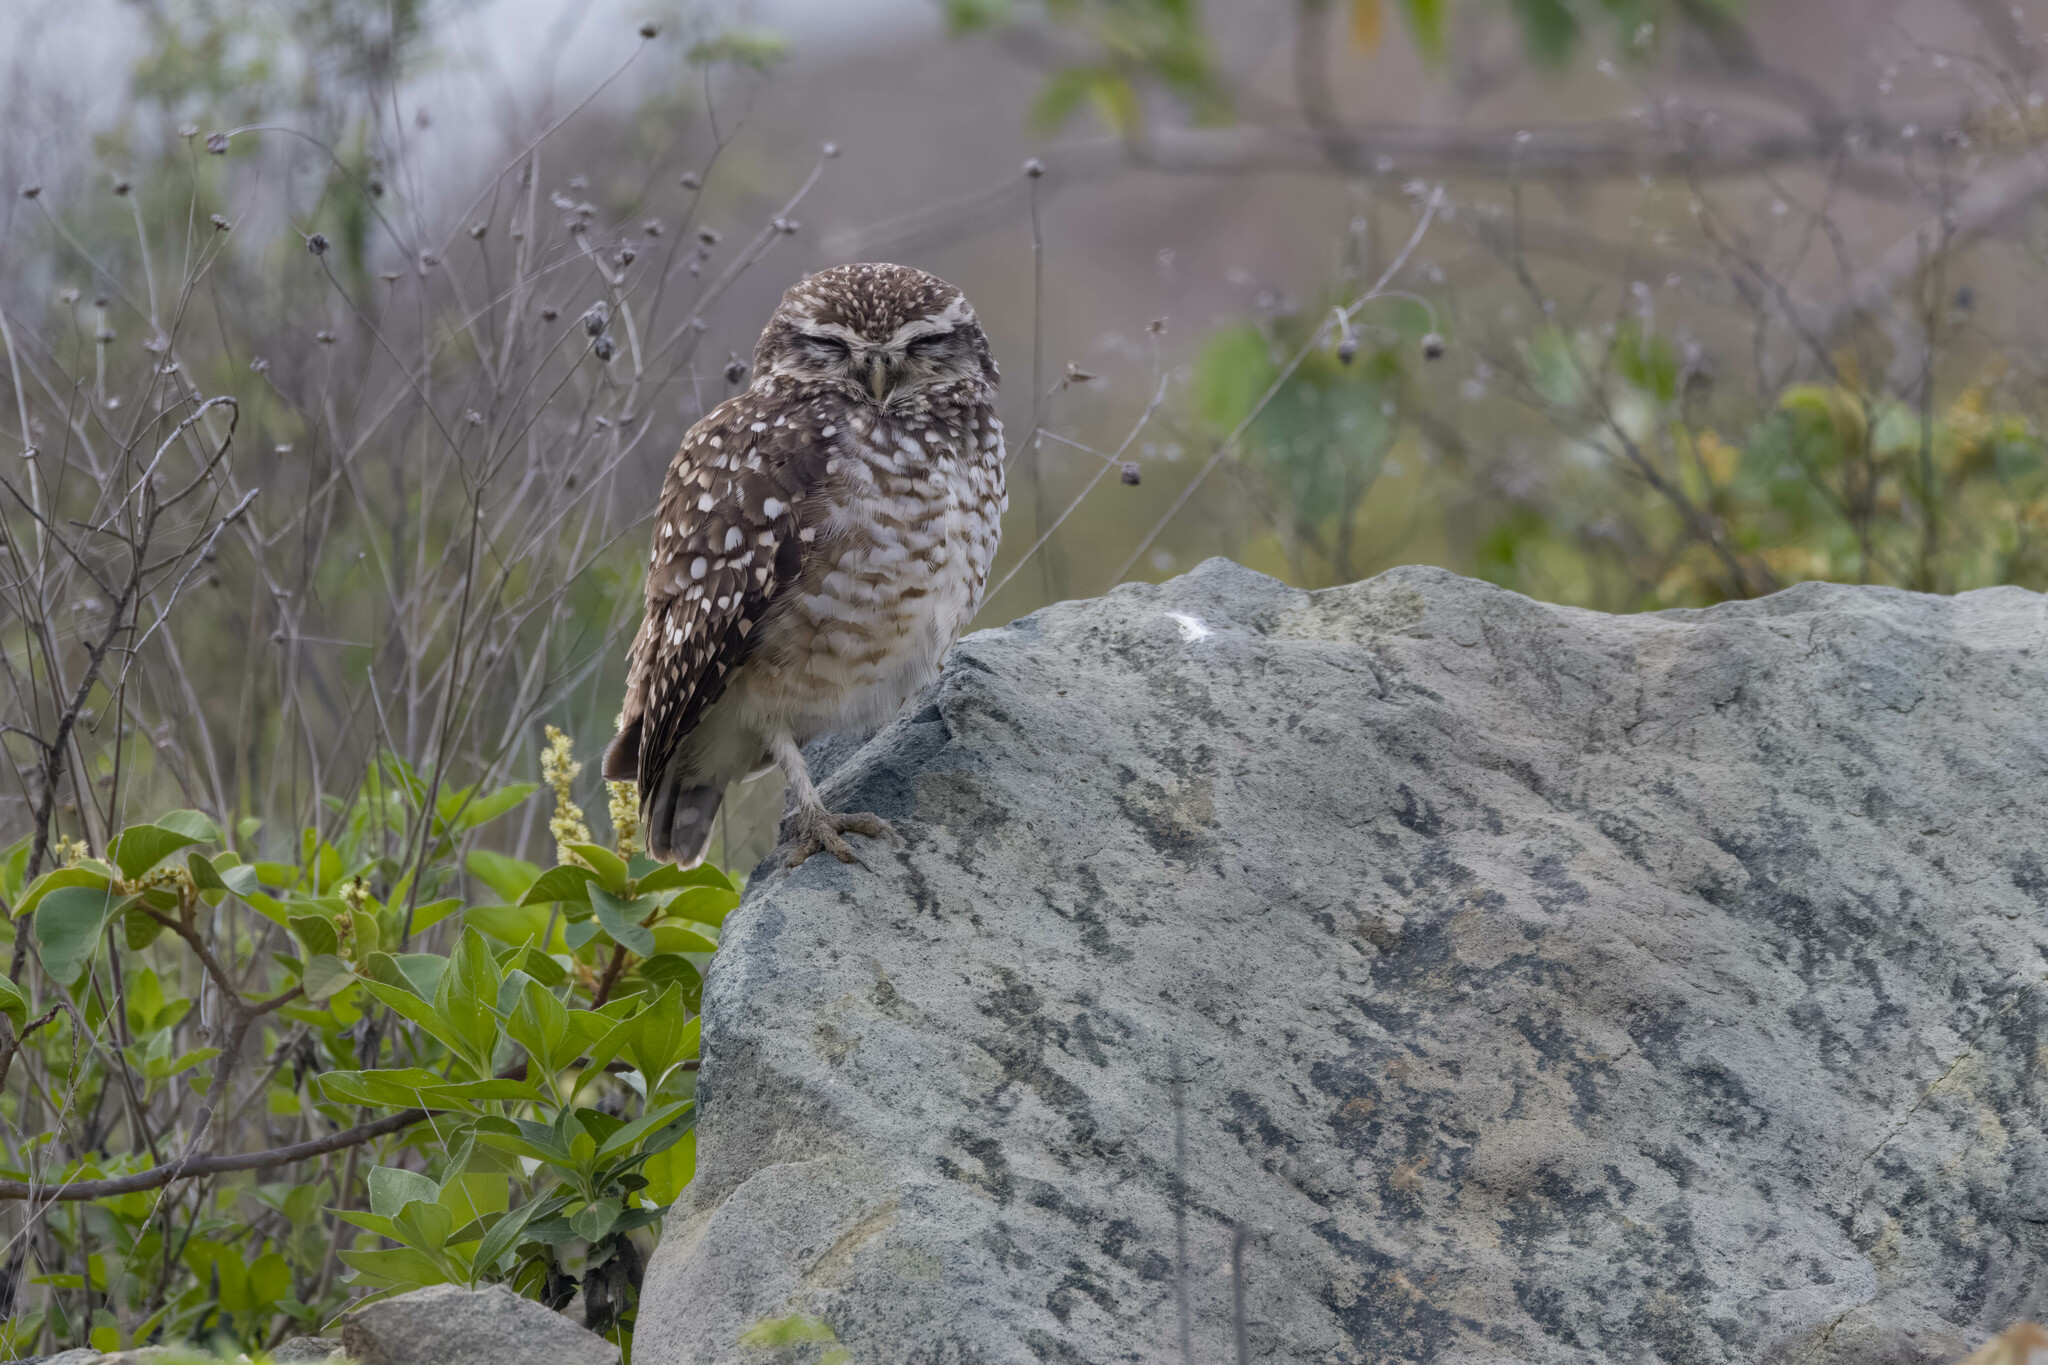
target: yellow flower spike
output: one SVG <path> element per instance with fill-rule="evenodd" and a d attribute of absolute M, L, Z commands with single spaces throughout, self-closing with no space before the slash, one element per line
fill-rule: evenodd
<path fill-rule="evenodd" d="M 554 790 L 555 808 L 549 823 L 550 832 L 556 840 L 558 864 L 581 864 L 582 860 L 570 850 L 572 844 L 593 842 L 582 808 L 573 800 L 572 785 L 583 765 L 573 760 L 571 740 L 554 725 L 544 728 L 547 741 L 541 755 L 542 779 Z"/>
<path fill-rule="evenodd" d="M 630 860 L 636 851 L 639 832 L 639 800 L 637 784 L 629 781 L 607 781 L 606 786 L 609 799 L 609 814 L 615 836 L 615 850 L 621 858 Z"/>

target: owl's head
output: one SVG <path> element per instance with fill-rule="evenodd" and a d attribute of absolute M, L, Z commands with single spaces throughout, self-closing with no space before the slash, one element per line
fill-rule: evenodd
<path fill-rule="evenodd" d="M 789 289 L 762 335 L 753 360 L 756 382 L 769 377 L 840 390 L 857 401 L 885 409 L 933 390 L 964 385 L 994 388 L 999 376 L 989 345 L 966 298 L 957 288 L 923 271 L 884 262 L 836 266 L 807 276 Z"/>

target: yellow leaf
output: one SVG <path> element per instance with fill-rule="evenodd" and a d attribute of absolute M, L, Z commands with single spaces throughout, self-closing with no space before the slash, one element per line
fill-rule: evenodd
<path fill-rule="evenodd" d="M 1350 28 L 1350 40 L 1353 50 L 1366 56 L 1376 52 L 1382 40 L 1384 31 L 1384 13 L 1380 0 L 1353 0 Z"/>

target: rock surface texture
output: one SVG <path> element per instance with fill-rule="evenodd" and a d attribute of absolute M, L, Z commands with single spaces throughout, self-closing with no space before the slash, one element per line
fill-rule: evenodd
<path fill-rule="evenodd" d="M 620 1348 L 555 1312 L 498 1284 L 473 1291 L 460 1285 L 444 1284 L 377 1301 L 342 1318 L 342 1342 L 349 1365 L 619 1365 Z"/>
<path fill-rule="evenodd" d="M 650 1267 L 635 1356 L 648 1365 L 774 1360 L 757 1343 L 810 1339 L 783 1357 L 871 1365 L 1077 1365 L 1181 1361 L 1182 1299 L 1195 1362 L 1231 1361 L 1240 1320 L 1255 1362 L 1890 1365 L 1954 1360 L 2048 1294 L 2048 599 L 2012 588 L 1945 598 L 1809 584 L 1758 602 L 1623 618 L 1548 606 L 1437 570 L 1409 569 L 1313 595 L 1215 561 L 1178 580 L 1057 607 L 963 641 L 931 691 L 834 774 L 827 801 L 891 818 L 909 846 L 758 874 L 708 976 L 699 1174 Z M 1233 1315 L 1232 1239 L 1242 1225 L 1244 1314 Z"/>

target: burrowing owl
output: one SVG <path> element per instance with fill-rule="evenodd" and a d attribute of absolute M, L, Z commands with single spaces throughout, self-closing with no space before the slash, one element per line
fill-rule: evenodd
<path fill-rule="evenodd" d="M 973 310 L 959 290 L 924 272 L 892 264 L 853 264 L 812 274 L 788 290 L 757 344 L 750 389 L 715 408 L 689 431 L 664 480 L 646 583 L 645 618 L 634 642 L 621 728 L 605 758 L 607 778 L 637 781 L 651 853 L 692 867 L 703 858 L 727 783 L 779 764 L 793 793 L 790 866 L 823 849 L 855 862 L 844 832 L 894 840 L 895 832 L 877 815 L 829 813 L 819 798 L 799 748 L 817 735 L 886 722 L 927 681 L 981 602 L 1006 505 L 1002 427 L 993 410 L 999 372 Z"/>

